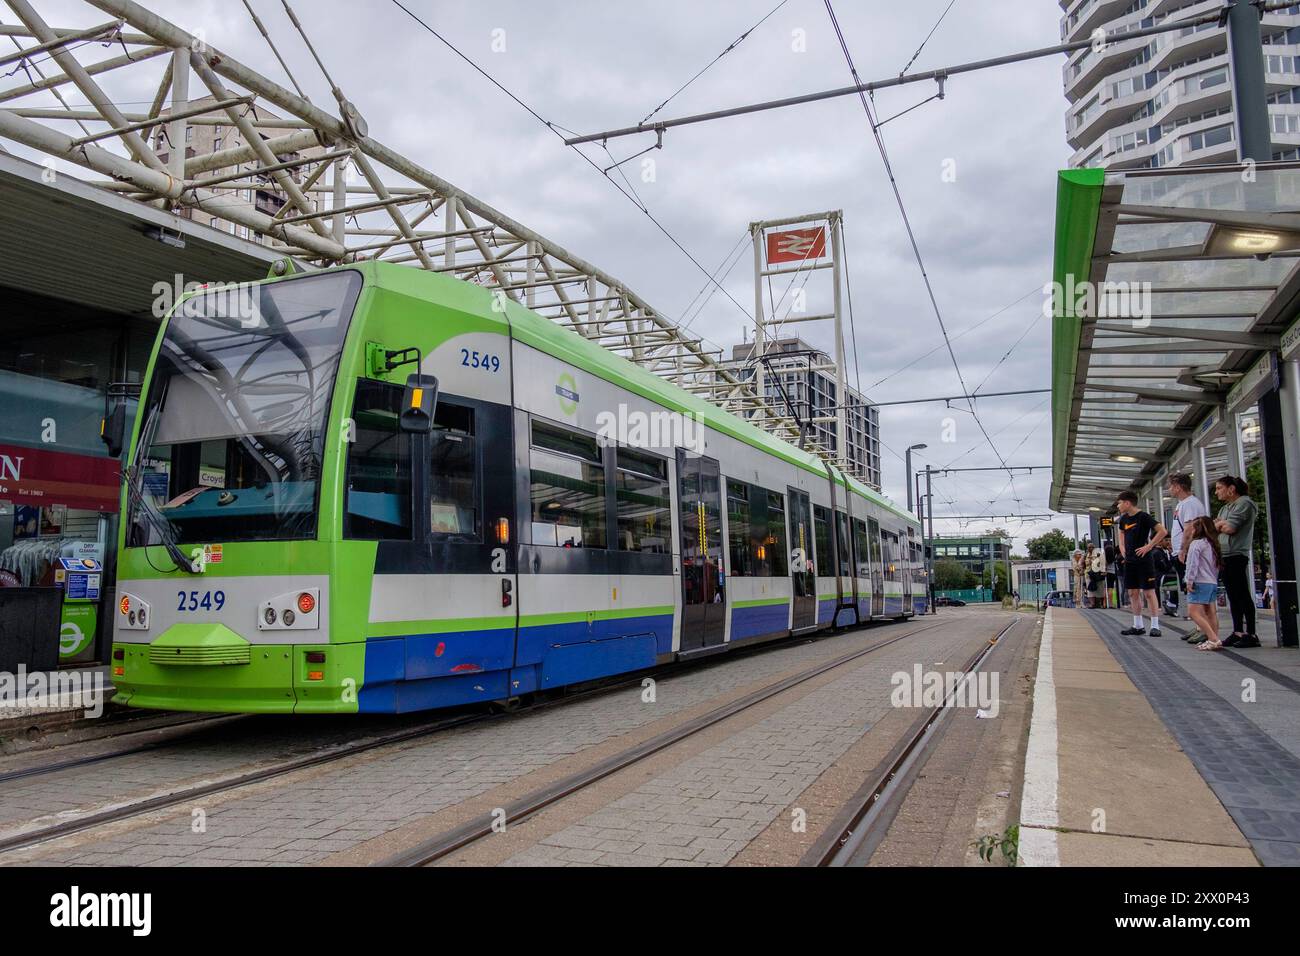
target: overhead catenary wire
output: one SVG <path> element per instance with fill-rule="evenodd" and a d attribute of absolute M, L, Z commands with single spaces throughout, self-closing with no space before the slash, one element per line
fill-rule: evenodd
<path fill-rule="evenodd" d="M 47 87 L 66 111 L 73 112 L 57 86 Z M 40 70 L 38 61 L 26 61 L 29 66 L 36 71 L 37 75 L 41 77 L 42 81 L 46 80 L 45 74 Z M 90 135 L 90 131 L 86 125 L 80 118 L 75 121 L 84 135 Z M 10 38 L 14 45 L 20 52 L 23 48 L 18 37 L 11 34 Z"/>
<path fill-rule="evenodd" d="M 1040 317 L 1035 316 L 1021 334 L 994 365 L 981 382 L 977 385 L 973 394 L 978 396 L 981 390 L 998 370 L 1010 357 L 1024 340 L 1039 324 Z"/>
<path fill-rule="evenodd" d="M 735 49 L 754 31 L 789 2 L 789 0 L 782 0 L 777 5 L 718 54 L 707 64 L 686 82 L 682 85 L 641 120 L 642 124 L 646 123 L 664 108 L 670 102 L 691 85 L 729 53 Z"/>
<path fill-rule="evenodd" d="M 886 147 L 870 105 L 864 93 L 859 92 L 858 96 L 869 123 L 871 131 L 882 160 L 893 194 L 931 305 L 963 393 L 970 394 L 954 350 L 907 211 Z M 834 11 L 831 0 L 825 0 L 825 6 L 850 72 L 856 84 L 861 85 L 861 81 Z M 989 435 L 976 410 L 974 401 L 968 397 L 968 403 L 971 414 L 989 446 L 1002 465 L 1006 467 L 1006 461 Z"/>
<path fill-rule="evenodd" d="M 681 328 L 685 331 L 699 314 L 716 289 L 719 274 L 725 279 L 743 256 L 744 245 L 750 234 L 746 231 L 742 231 L 735 245 L 730 249 L 721 262 L 701 288 L 692 298 L 681 312 Z M 691 314 L 695 305 L 700 302 L 700 309 Z M 703 296 L 704 302 L 700 301 Z"/>
<path fill-rule="evenodd" d="M 1036 286 L 1014 301 L 1005 306 L 973 325 L 954 334 L 951 339 L 955 341 L 978 330 L 989 322 L 1013 308 L 1021 302 L 1033 295 L 1041 292 L 1041 287 Z M 902 373 L 945 347 L 941 344 L 935 346 L 928 351 L 880 379 L 871 385 L 873 389 Z"/>
<path fill-rule="evenodd" d="M 951 0 L 940 15 L 938 19 L 922 41 L 920 45 L 912 56 L 900 71 L 899 76 L 905 75 L 910 68 L 920 56 L 926 45 L 937 31 L 957 1 L 958 0 Z"/>
<path fill-rule="evenodd" d="M 300 85 L 276 46 L 265 26 L 252 8 L 250 0 L 242 1 L 254 24 L 263 37 L 285 73 L 293 85 L 299 96 L 310 102 L 309 98 Z"/>
<path fill-rule="evenodd" d="M 952 65 L 921 73 L 909 74 L 843 87 L 662 120 L 647 124 L 583 134 L 566 140 L 569 145 L 602 141 L 738 116 L 779 109 L 926 81 L 943 82 L 956 75 L 1060 55 L 1091 47 L 1098 41 L 1090 36 L 1087 40 L 1074 41 L 1028 51 Z M 1210 13 L 1162 23 L 1117 34 L 1106 34 L 1107 42 L 1141 38 L 1218 22 L 1220 10 Z"/>
<path fill-rule="evenodd" d="M 514 102 L 566 144 L 571 146 L 579 156 L 640 210 L 665 237 L 706 277 L 712 278 L 707 269 L 650 211 L 640 199 L 622 187 L 590 157 L 569 143 L 564 137 L 564 128 L 548 120 L 489 73 L 399 0 L 391 0 L 392 3 Z M 724 288 L 718 286 L 719 290 L 745 315 L 752 321 L 753 315 Z"/>

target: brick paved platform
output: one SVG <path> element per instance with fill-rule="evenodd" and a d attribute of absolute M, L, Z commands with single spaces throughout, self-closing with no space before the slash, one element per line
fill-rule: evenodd
<path fill-rule="evenodd" d="M 1218 735 L 1237 741 L 1250 734 L 1246 719 L 1239 714 L 1224 727 L 1226 704 L 1144 638 L 1120 638 L 1111 614 L 1054 608 L 1047 611 L 1037 670 L 1021 812 L 1020 849 L 1022 865 L 1183 866 L 1254 865 L 1265 856 L 1247 832 L 1245 821 L 1226 807 L 1197 766 L 1198 751 L 1183 743 Z M 1241 751 L 1253 755 L 1264 742 L 1254 739 Z M 1188 655 L 1198 654 L 1174 637 L 1166 637 Z M 1270 754 L 1274 759 L 1287 751 L 1276 747 Z"/>
<path fill-rule="evenodd" d="M 1163 622 L 1162 637 L 1124 638 L 1117 633 L 1125 627 L 1120 615 L 1094 611 L 1085 614 L 1151 704 L 1240 828 L 1263 864 L 1300 866 L 1300 685 L 1284 671 L 1300 654 L 1296 649 L 1263 647 L 1239 651 L 1201 652 L 1179 639 L 1186 623 Z"/>

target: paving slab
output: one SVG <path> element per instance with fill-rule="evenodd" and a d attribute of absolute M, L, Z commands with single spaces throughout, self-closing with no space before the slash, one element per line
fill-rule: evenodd
<path fill-rule="evenodd" d="M 1036 684 L 1031 750 L 1026 762 L 1025 801 L 1028 811 L 1022 814 L 1022 861 L 1027 865 L 1130 866 L 1251 865 L 1258 859 L 1243 826 L 1218 797 L 1148 695 L 1149 688 L 1133 670 L 1130 646 L 1107 615 L 1099 630 L 1083 611 L 1053 608 L 1047 612 Z M 1211 691 L 1189 687 L 1188 707 L 1202 706 L 1216 697 Z"/>

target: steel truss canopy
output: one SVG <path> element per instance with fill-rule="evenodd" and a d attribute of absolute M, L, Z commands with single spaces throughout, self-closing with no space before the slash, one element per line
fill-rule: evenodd
<path fill-rule="evenodd" d="M 456 276 L 494 290 L 731 412 L 752 412 L 750 421 L 796 443 L 799 432 L 791 417 L 762 400 L 753 385 L 719 365 L 720 352 L 684 331 L 617 279 L 373 138 L 359 111 L 334 85 L 338 115 L 323 109 L 131 0 L 86 0 L 82 23 L 50 25 L 28 0 L 3 0 L 12 13 L 0 28 L 0 59 L 10 84 L 0 90 L 0 143 L 17 144 L 39 161 L 57 160 L 85 170 L 92 184 L 158 210 L 189 218 L 232 223 L 310 267 L 378 259 Z M 243 145 L 204 155 L 186 155 L 187 127 L 217 125 L 239 132 Z M 287 200 L 276 212 L 239 198 L 260 185 L 274 189 Z M 139 103 L 141 89 L 156 91 L 148 108 Z"/>
<path fill-rule="evenodd" d="M 1109 511 L 1119 491 L 1144 489 L 1171 465 L 1185 463 L 1192 448 L 1206 451 L 1203 467 L 1213 474 L 1230 468 L 1226 445 L 1237 437 L 1224 434 L 1224 423 L 1249 406 L 1273 380 L 1278 352 L 1293 348 L 1297 330 L 1290 328 L 1300 308 L 1300 165 L 1292 162 L 1117 171 L 1086 169 L 1060 172 L 1058 183 L 1053 295 L 1053 479 L 1048 506 L 1062 512 Z"/>

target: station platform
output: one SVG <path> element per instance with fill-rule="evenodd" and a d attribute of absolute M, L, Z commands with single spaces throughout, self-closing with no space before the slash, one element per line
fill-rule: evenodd
<path fill-rule="evenodd" d="M 120 711 L 126 708 L 109 708 L 108 703 L 115 693 L 107 665 L 86 665 L 57 670 L 0 674 L 0 754 L 7 754 L 77 737 L 95 736 L 108 732 L 102 725 L 116 722 L 102 719 L 112 710 Z"/>
<path fill-rule="evenodd" d="M 1124 637 L 1118 633 L 1132 622 L 1126 611 L 1047 609 L 1036 678 L 1021 811 L 1020 856 L 1021 865 L 1174 866 L 1300 865 L 1300 651 L 1272 646 L 1261 626 L 1261 649 L 1202 653 L 1179 639 L 1190 628 L 1186 619 L 1162 619 L 1162 637 Z"/>

